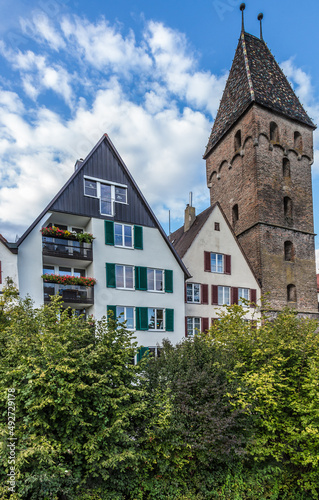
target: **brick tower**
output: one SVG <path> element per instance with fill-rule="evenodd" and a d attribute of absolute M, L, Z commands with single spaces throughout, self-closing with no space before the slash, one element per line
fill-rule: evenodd
<path fill-rule="evenodd" d="M 288 305 L 294 307 L 301 313 L 316 313 L 318 309 L 316 286 L 311 168 L 313 161 L 313 131 L 316 127 L 306 113 L 262 37 L 258 38 L 245 32 L 243 26 L 233 62 L 205 153 L 207 177 L 211 203 L 219 202 L 230 222 L 260 282 L 263 294 L 274 312 Z"/>

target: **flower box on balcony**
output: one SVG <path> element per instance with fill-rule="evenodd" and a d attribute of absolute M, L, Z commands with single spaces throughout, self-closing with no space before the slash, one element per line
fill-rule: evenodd
<path fill-rule="evenodd" d="M 45 274 L 40 277 L 47 283 L 55 283 L 63 285 L 78 285 L 88 287 L 92 287 L 96 284 L 96 280 L 94 278 L 88 277 L 80 277 L 68 275 Z"/>
<path fill-rule="evenodd" d="M 81 233 L 73 232 L 66 230 L 62 230 L 55 226 L 51 226 L 53 227 L 45 227 L 41 229 L 41 232 L 43 236 L 58 238 L 68 239 L 75 240 L 80 241 L 78 242 L 92 243 L 92 242 L 94 238 L 92 234 L 90 233 Z"/>

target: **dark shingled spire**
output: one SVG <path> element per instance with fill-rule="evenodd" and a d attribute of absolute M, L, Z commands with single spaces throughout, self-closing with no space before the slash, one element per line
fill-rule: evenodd
<path fill-rule="evenodd" d="M 239 41 L 231 69 L 212 130 L 204 156 L 205 158 L 222 137 L 254 101 L 255 102 L 281 114 L 314 128 L 316 127 L 306 113 L 285 76 L 264 41 L 246 32 L 242 32 Z"/>

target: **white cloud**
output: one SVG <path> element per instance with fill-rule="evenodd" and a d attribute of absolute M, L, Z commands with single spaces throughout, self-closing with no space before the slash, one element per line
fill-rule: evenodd
<path fill-rule="evenodd" d="M 32 37 L 41 42 L 46 42 L 52 48 L 57 51 L 61 48 L 65 48 L 66 44 L 62 36 L 58 32 L 55 28 L 53 24 L 46 15 L 42 12 L 36 12 L 31 19 L 20 19 L 20 23 L 22 30 L 24 34 Z"/>

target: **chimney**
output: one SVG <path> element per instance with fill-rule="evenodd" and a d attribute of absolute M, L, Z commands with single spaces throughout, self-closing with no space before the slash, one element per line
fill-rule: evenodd
<path fill-rule="evenodd" d="M 195 207 L 191 206 L 192 205 L 187 204 L 185 211 L 184 228 L 184 232 L 187 232 L 190 228 L 194 222 L 196 217 L 195 212 Z"/>

